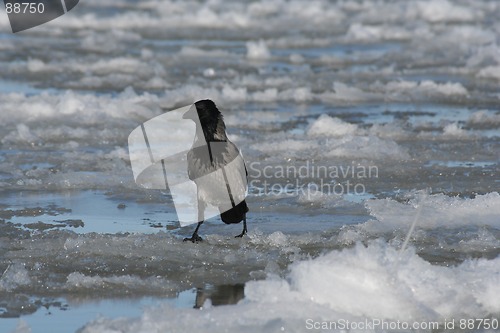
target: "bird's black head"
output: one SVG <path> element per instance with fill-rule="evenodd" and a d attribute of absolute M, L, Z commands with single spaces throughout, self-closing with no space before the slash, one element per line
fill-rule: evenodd
<path fill-rule="evenodd" d="M 225 126 L 222 115 L 215 104 L 212 100 L 207 99 L 205 100 L 196 101 L 195 105 L 200 125 L 203 131 L 205 138 L 206 142 L 212 141 L 216 141 L 227 140 L 225 130 Z M 190 111 L 184 115 L 184 118 L 192 119 L 197 123 L 197 119 L 188 113 L 193 111 Z"/>

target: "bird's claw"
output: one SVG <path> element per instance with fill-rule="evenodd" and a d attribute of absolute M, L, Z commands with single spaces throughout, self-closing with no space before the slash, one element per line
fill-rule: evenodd
<path fill-rule="evenodd" d="M 190 242 L 195 243 L 203 241 L 203 239 L 197 234 L 193 234 L 191 238 L 185 238 L 184 237 L 183 242 L 192 241 Z"/>
<path fill-rule="evenodd" d="M 242 232 L 242 233 L 234 237 L 237 238 L 242 238 L 246 233 L 247 232 Z"/>

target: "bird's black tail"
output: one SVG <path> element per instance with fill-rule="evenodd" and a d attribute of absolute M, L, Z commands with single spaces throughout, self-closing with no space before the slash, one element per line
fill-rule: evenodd
<path fill-rule="evenodd" d="M 220 214 L 221 218 L 224 223 L 229 224 L 238 223 L 242 221 L 245 217 L 246 214 L 249 210 L 245 200 L 244 200 L 229 210 Z"/>

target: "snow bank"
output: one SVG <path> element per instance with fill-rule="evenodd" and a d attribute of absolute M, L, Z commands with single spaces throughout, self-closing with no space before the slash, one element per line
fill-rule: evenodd
<path fill-rule="evenodd" d="M 236 305 L 214 307 L 206 306 L 202 310 L 176 309 L 167 304 L 146 310 L 140 318 L 126 319 L 99 318 L 82 328 L 81 333 L 100 332 L 110 330 L 122 332 L 181 332 L 192 331 L 215 332 L 225 331 L 272 332 L 280 331 L 293 332 L 303 332 L 315 322 L 337 322 L 349 320 L 356 323 L 374 319 L 390 321 L 400 320 L 410 325 L 418 321 L 436 321 L 442 324 L 445 319 L 495 316 L 500 310 L 500 302 L 496 296 L 500 290 L 500 258 L 469 260 L 455 267 L 433 266 L 418 256 L 410 249 L 401 254 L 393 248 L 382 242 L 375 241 L 366 246 L 358 244 L 354 248 L 331 252 L 312 260 L 301 261 L 293 264 L 286 279 L 272 278 L 262 281 L 247 282 L 245 289 L 245 299 Z M 379 326 L 367 332 L 386 331 Z"/>

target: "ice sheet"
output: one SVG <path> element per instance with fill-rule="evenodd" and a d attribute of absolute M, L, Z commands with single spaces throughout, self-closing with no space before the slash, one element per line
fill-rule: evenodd
<path fill-rule="evenodd" d="M 164 1 L 86 0 L 61 18 L 21 34 L 11 34 L 7 16 L 0 10 L 0 300 L 0 316 L 22 316 L 17 332 L 62 329 L 47 322 L 71 318 L 86 332 L 223 331 L 305 331 L 307 319 L 333 321 L 341 319 L 443 320 L 474 317 L 498 317 L 499 253 L 499 94 L 500 4 L 494 1 L 411 0 L 351 1 Z M 181 241 L 194 230 L 178 226 L 172 201 L 167 191 L 145 191 L 134 184 L 127 148 L 127 135 L 140 124 L 164 112 L 206 98 L 213 99 L 223 113 L 229 136 L 241 149 L 249 172 L 249 235 L 241 240 L 232 239 L 242 225 L 226 226 L 217 219 L 208 220 L 201 229 L 203 244 L 186 244 Z M 134 312 L 109 313 L 93 320 L 69 301 L 81 298 L 84 305 L 96 300 L 124 302 L 124 297 L 144 298 L 153 295 L 161 299 L 137 317 L 139 301 Z M 199 290 L 227 285 L 245 287 L 245 298 L 236 305 L 217 306 L 217 296 L 197 296 Z M 399 253 L 411 224 L 420 209 L 420 217 L 405 252 Z M 165 299 L 181 299 L 184 291 L 192 294 L 182 310 Z M 39 310 L 54 309 L 52 317 Z"/>

